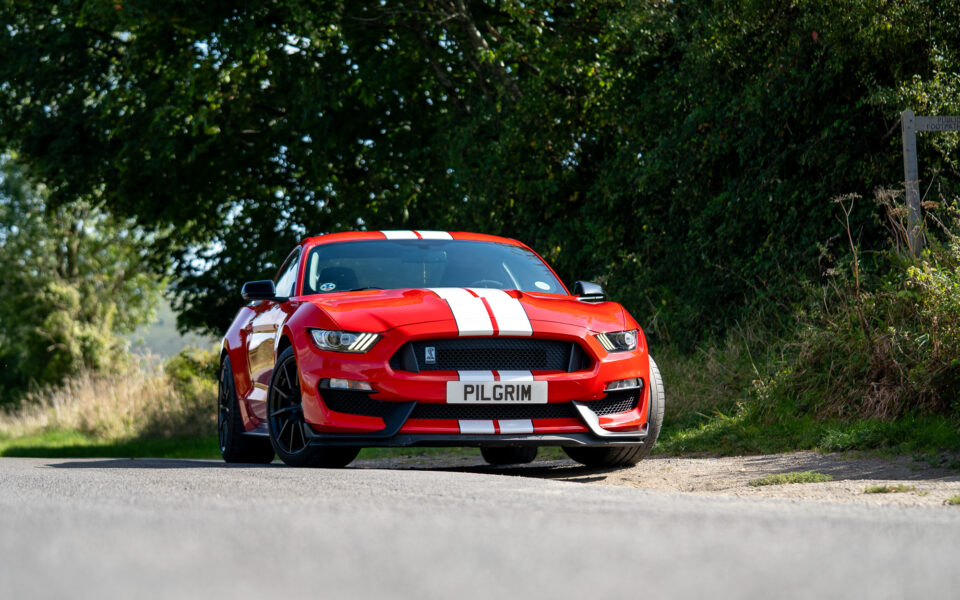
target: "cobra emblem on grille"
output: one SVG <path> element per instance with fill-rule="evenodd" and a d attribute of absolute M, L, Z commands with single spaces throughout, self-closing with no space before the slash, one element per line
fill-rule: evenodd
<path fill-rule="evenodd" d="M 426 346 L 425 349 L 425 363 L 430 364 L 436 364 L 436 348 L 432 346 Z"/>

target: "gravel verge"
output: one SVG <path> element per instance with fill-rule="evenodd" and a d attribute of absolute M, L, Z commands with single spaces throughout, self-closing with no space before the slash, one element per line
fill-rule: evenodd
<path fill-rule="evenodd" d="M 808 452 L 736 457 L 649 457 L 633 468 L 603 470 L 587 469 L 567 460 L 538 460 L 528 465 L 505 468 L 488 467 L 479 456 L 416 456 L 356 461 L 355 467 L 366 468 L 452 470 L 542 478 L 596 485 L 608 485 L 695 494 L 868 505 L 933 506 L 960 511 L 960 506 L 947 505 L 948 498 L 960 495 L 960 470 L 940 467 L 909 457 L 882 458 L 855 454 L 824 454 Z M 753 486 L 749 483 L 766 475 L 811 471 L 830 475 L 834 481 L 815 483 L 796 483 L 777 485 Z M 871 486 L 899 486 L 908 490 L 888 493 L 864 493 Z"/>

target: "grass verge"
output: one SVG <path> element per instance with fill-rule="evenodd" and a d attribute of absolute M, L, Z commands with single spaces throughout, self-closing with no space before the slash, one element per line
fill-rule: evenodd
<path fill-rule="evenodd" d="M 103 439 L 77 431 L 59 430 L 45 432 L 14 438 L 0 438 L 0 456 L 9 457 L 66 458 L 181 458 L 204 459 L 219 458 L 216 436 L 162 439 Z"/>
<path fill-rule="evenodd" d="M 811 471 L 798 472 L 771 474 L 750 481 L 749 485 L 755 487 L 796 483 L 816 483 L 833 481 L 833 477 L 827 474 Z"/>
<path fill-rule="evenodd" d="M 730 407 L 729 414 L 716 409 L 711 415 L 693 411 L 676 411 L 667 417 L 654 453 L 672 455 L 698 454 L 735 455 L 765 454 L 805 450 L 825 452 L 875 451 L 885 455 L 911 455 L 925 458 L 933 466 L 943 465 L 953 468 L 960 466 L 956 459 L 950 460 L 941 457 L 960 454 L 960 423 L 955 418 L 932 415 L 907 415 L 895 421 L 865 420 L 850 422 L 835 420 L 818 420 L 806 415 L 777 414 L 773 411 L 762 412 L 754 403 Z"/>
<path fill-rule="evenodd" d="M 73 458 L 148 458 L 221 459 L 215 435 L 187 438 L 159 439 L 103 439 L 72 430 L 45 431 L 45 432 L 14 438 L 0 436 L 0 457 Z M 358 456 L 358 460 L 370 460 L 396 458 L 439 457 L 479 457 L 479 449 L 454 447 L 430 448 L 364 448 Z M 559 447 L 540 448 L 539 458 L 549 460 L 567 458 Z"/>

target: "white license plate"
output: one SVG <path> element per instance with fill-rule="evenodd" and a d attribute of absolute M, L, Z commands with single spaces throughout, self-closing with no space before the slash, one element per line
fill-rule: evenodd
<path fill-rule="evenodd" d="M 547 381 L 505 382 L 500 381 L 490 382 L 479 382 L 447 381 L 446 400 L 448 404 L 547 404 Z"/>

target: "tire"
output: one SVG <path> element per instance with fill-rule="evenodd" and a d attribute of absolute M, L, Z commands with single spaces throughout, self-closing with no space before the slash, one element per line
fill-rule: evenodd
<path fill-rule="evenodd" d="M 226 463 L 249 463 L 266 464 L 273 461 L 275 454 L 269 440 L 265 438 L 244 435 L 244 428 L 236 394 L 231 363 L 229 357 L 225 357 L 221 365 L 218 389 L 218 439 L 221 455 Z"/>
<path fill-rule="evenodd" d="M 662 426 L 665 403 L 665 396 L 662 378 L 654 359 L 650 356 L 650 373 L 648 423 L 649 423 L 648 434 L 643 445 L 635 446 L 595 447 L 564 447 L 565 453 L 573 460 L 589 467 L 623 467 L 632 466 L 636 464 L 650 453 L 659 435 Z"/>
<path fill-rule="evenodd" d="M 270 444 L 275 452 L 285 464 L 295 467 L 341 468 L 347 465 L 358 455 L 360 448 L 309 446 L 306 428 L 310 426 L 304 420 L 299 379 L 299 373 L 293 348 L 288 346 L 278 357 L 271 380 L 267 402 L 267 418 Z"/>
<path fill-rule="evenodd" d="M 526 464 L 531 462 L 536 458 L 538 450 L 536 446 L 510 446 L 506 447 L 480 447 L 481 454 L 485 461 L 491 465 L 498 466 L 516 464 Z"/>

